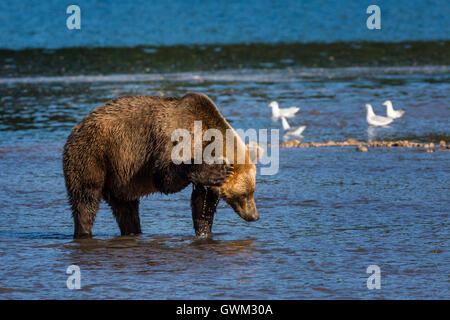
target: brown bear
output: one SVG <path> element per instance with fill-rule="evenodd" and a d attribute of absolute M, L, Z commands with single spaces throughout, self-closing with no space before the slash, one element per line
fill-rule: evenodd
<path fill-rule="evenodd" d="M 122 235 L 140 234 L 141 229 L 138 211 L 140 197 L 157 192 L 167 194 L 179 192 L 192 183 L 193 187 L 191 199 L 192 216 L 196 235 L 202 236 L 210 233 L 219 198 L 223 199 L 246 221 L 258 221 L 258 214 L 253 196 L 256 185 L 256 168 L 249 158 L 249 153 L 242 141 L 221 114 L 210 98 L 203 94 L 189 93 L 180 99 L 168 97 L 144 96 L 126 96 L 114 99 L 95 109 L 74 127 L 64 147 L 63 166 L 66 187 L 74 221 L 74 238 L 92 237 L 92 229 L 96 213 L 102 197 L 111 207 Z M 223 133 L 228 129 L 234 132 L 235 150 L 244 151 L 246 161 L 237 164 L 236 153 L 231 157 L 227 157 L 225 148 L 222 163 L 184 163 L 176 164 L 171 157 L 172 150 L 178 143 L 171 138 L 173 130 L 181 128 L 194 135 L 194 121 L 202 121 L 202 131 L 213 128 Z M 203 149 L 206 142 L 202 142 Z"/>

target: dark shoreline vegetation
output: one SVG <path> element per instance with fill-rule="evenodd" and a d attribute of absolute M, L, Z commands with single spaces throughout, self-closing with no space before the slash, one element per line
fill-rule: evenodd
<path fill-rule="evenodd" d="M 276 69 L 290 67 L 317 67 L 330 68 L 364 66 L 406 66 L 429 65 L 450 65 L 450 40 L 441 41 L 417 41 L 393 43 L 371 42 L 306 43 L 250 44 L 215 45 L 183 45 L 152 47 L 146 46 L 115 48 L 110 47 L 98 48 L 23 49 L 19 50 L 0 49 L 0 77 L 12 77 L 36 75 L 43 76 L 106 74 L 127 74 L 199 71 L 207 71 L 250 68 L 255 69 Z"/>

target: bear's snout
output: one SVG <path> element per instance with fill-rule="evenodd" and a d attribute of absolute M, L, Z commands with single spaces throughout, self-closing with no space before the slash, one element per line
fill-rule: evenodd
<path fill-rule="evenodd" d="M 254 199 L 250 199 L 252 200 L 243 201 L 239 201 L 238 205 L 234 206 L 233 207 L 240 217 L 249 222 L 255 221 L 259 220 L 259 216 L 255 203 Z"/>
<path fill-rule="evenodd" d="M 241 215 L 241 217 L 245 220 L 249 222 L 251 222 L 259 220 L 259 215 L 256 209 L 255 211 L 249 214 L 247 212 L 245 215 Z"/>

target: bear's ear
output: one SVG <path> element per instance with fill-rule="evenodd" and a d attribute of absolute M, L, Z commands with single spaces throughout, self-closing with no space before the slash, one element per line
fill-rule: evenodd
<path fill-rule="evenodd" d="M 207 186 L 221 186 L 232 173 L 233 167 L 227 163 L 220 164 L 216 163 L 207 164 L 206 162 L 201 164 L 191 164 L 189 170 L 188 176 L 191 182 L 195 184 L 201 184 Z"/>

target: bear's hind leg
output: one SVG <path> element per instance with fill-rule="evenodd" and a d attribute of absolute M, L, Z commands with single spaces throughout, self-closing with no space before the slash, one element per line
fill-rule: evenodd
<path fill-rule="evenodd" d="M 204 237 L 211 233 L 212 226 L 216 209 L 219 199 L 218 195 L 211 190 L 211 189 L 199 184 L 193 184 L 193 190 L 191 198 L 192 215 L 194 226 L 195 232 L 197 236 Z"/>
<path fill-rule="evenodd" d="M 72 205 L 72 209 L 74 222 L 74 238 L 77 239 L 84 238 L 88 238 L 92 237 L 92 230 L 97 210 L 98 210 L 101 198 L 101 190 L 99 189 L 85 188 L 82 195 L 75 197 L 74 196 L 70 197 L 70 201 Z"/>
<path fill-rule="evenodd" d="M 141 230 L 139 214 L 139 200 L 135 200 L 129 201 L 121 200 L 111 196 L 109 197 L 104 197 L 111 207 L 121 232 L 121 236 L 128 235 L 136 235 L 141 233 Z"/>

